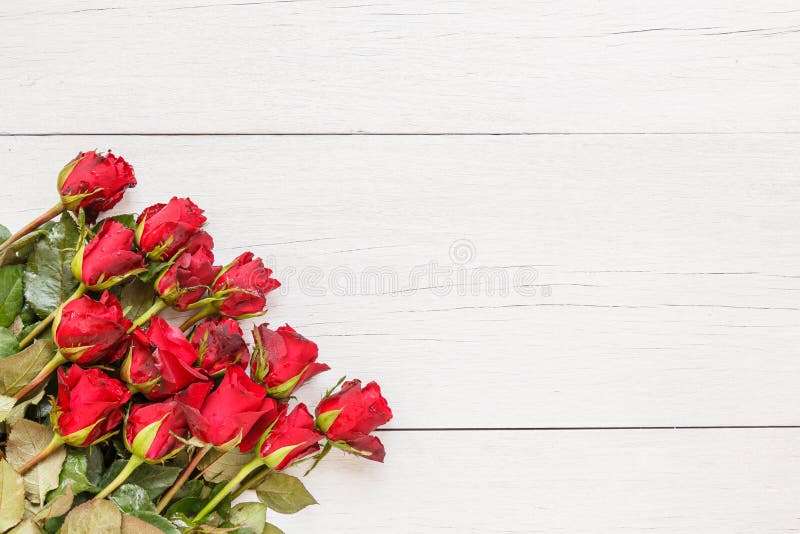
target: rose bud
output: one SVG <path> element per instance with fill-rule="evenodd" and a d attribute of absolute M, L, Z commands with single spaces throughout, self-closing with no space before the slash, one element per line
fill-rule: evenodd
<path fill-rule="evenodd" d="M 70 301 L 64 306 L 54 324 L 54 339 L 62 356 L 67 360 L 84 366 L 113 363 L 122 357 L 128 348 L 129 338 L 126 332 L 131 323 L 124 317 L 122 308 L 118 299 L 107 291 L 96 301 L 87 296 Z"/>
<path fill-rule="evenodd" d="M 256 345 L 256 349 L 252 362 L 251 369 L 254 379 L 264 382 L 270 396 L 281 399 L 288 397 L 305 382 L 312 377 L 331 368 L 328 365 L 316 362 L 318 355 L 318 348 L 316 344 L 299 334 L 288 324 L 279 328 L 275 331 L 269 329 L 266 323 L 255 328 L 253 333 Z"/>
<path fill-rule="evenodd" d="M 173 197 L 167 204 L 157 204 L 149 207 L 137 218 L 136 241 L 140 248 L 152 259 L 162 261 L 169 260 L 183 248 L 194 234 L 198 232 L 206 220 L 202 210 L 189 199 Z"/>
<path fill-rule="evenodd" d="M 371 382 L 362 389 L 360 380 L 352 380 L 344 383 L 338 393 L 329 396 L 322 400 L 316 410 L 318 428 L 324 432 L 333 445 L 352 453 L 361 455 L 368 459 L 382 462 L 385 455 L 384 447 L 378 438 L 369 434 L 392 418 L 392 413 L 385 398 L 381 394 L 380 388 L 375 382 Z"/>
<path fill-rule="evenodd" d="M 245 252 L 228 265 L 224 267 L 214 282 L 212 287 L 213 297 L 219 300 L 219 312 L 223 315 L 239 319 L 258 316 L 263 313 L 266 302 L 266 294 L 281 285 L 277 280 L 270 278 L 272 271 L 264 267 L 262 260 L 254 257 L 253 253 Z"/>
<path fill-rule="evenodd" d="M 95 220 L 99 212 L 110 210 L 121 200 L 126 189 L 130 187 L 135 187 L 137 183 L 132 168 L 123 158 L 114 156 L 110 151 L 105 155 L 99 154 L 93 151 L 80 154 L 63 168 L 58 177 L 58 186 L 64 208 L 71 211 L 78 211 L 79 207 L 85 210 L 87 219 L 90 223 Z"/>
<path fill-rule="evenodd" d="M 190 338 L 199 355 L 198 366 L 210 375 L 216 375 L 223 372 L 230 366 L 240 366 L 246 369 L 250 356 L 247 345 L 243 337 L 243 333 L 237 321 L 229 318 L 209 319 L 197 326 Z"/>
<path fill-rule="evenodd" d="M 85 370 L 74 364 L 66 373 L 63 367 L 58 370 L 58 393 L 50 415 L 53 427 L 62 437 L 65 442 L 75 447 L 86 447 L 102 441 L 112 435 L 122 420 L 122 407 L 130 398 L 130 393 L 121 382 L 110 377 L 99 369 L 93 368 Z"/>
<path fill-rule="evenodd" d="M 279 409 L 276 401 L 266 396 L 264 388 L 253 382 L 241 367 L 230 367 L 216 390 L 208 395 L 201 407 L 195 409 L 188 405 L 185 409 L 192 434 L 201 441 L 213 445 L 222 450 L 229 450 L 238 445 L 242 452 L 248 452 L 262 436 L 266 430 L 277 418 Z M 214 384 L 208 383 L 208 387 Z"/>
<path fill-rule="evenodd" d="M 189 438 L 189 428 L 183 406 L 197 407 L 201 405 L 208 391 L 206 384 L 199 382 L 191 385 L 178 395 L 162 402 L 143 404 L 134 404 L 126 420 L 124 433 L 125 445 L 131 453 L 151 463 L 161 462 L 172 457 L 182 449 L 185 440 Z"/>
<path fill-rule="evenodd" d="M 131 334 L 132 342 L 128 355 L 122 365 L 120 376 L 134 391 L 144 394 L 149 400 L 162 400 L 179 392 L 194 382 L 207 380 L 206 375 L 191 366 L 198 358 L 197 352 L 179 329 L 170 325 L 161 317 L 153 317 L 146 333 L 137 327 Z"/>
<path fill-rule="evenodd" d="M 192 252 L 186 251 L 181 254 L 169 268 L 156 280 L 155 287 L 162 300 L 168 304 L 180 310 L 185 310 L 190 305 L 201 299 L 221 268 L 214 266 L 214 254 L 208 249 L 202 246 Z"/>
<path fill-rule="evenodd" d="M 138 274 L 147 270 L 144 264 L 144 259 L 140 253 L 131 250 L 133 243 L 133 231 L 113 219 L 106 219 L 96 236 L 77 252 L 72 263 L 72 269 L 73 275 L 92 291 L 100 291 L 110 288 L 126 278 Z"/>
<path fill-rule="evenodd" d="M 301 403 L 297 405 L 291 413 L 287 415 L 283 412 L 263 440 L 259 448 L 259 454 L 263 462 L 272 469 L 279 470 L 286 468 L 293 462 L 316 452 L 320 449 L 319 442 L 324 436 L 316 431 L 314 427 L 314 420 L 305 405 Z"/>

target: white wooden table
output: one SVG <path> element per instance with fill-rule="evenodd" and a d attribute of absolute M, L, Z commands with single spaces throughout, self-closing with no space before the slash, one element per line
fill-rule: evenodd
<path fill-rule="evenodd" d="M 221 261 L 248 249 L 268 259 L 285 285 L 268 315 L 273 323 L 289 322 L 317 342 L 336 373 L 380 380 L 397 416 L 381 436 L 389 449 L 385 466 L 337 454 L 307 481 L 322 505 L 295 516 L 272 518 L 289 533 L 782 532 L 800 529 L 800 220 L 800 6 L 797 2 L 708 0 L 640 1 L 335 1 L 133 0 L 68 2 L 6 0 L 0 7 L 0 196 L 3 224 L 17 227 L 53 203 L 55 172 L 81 148 L 112 148 L 134 163 L 140 183 L 120 208 L 133 212 L 173 194 L 189 195 L 207 210 Z M 312 402 L 340 375 L 317 378 L 302 396 Z"/>

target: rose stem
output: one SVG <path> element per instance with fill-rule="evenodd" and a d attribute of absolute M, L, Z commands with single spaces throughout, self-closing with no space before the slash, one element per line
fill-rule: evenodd
<path fill-rule="evenodd" d="M 56 352 L 52 359 L 46 364 L 33 380 L 13 396 L 15 399 L 19 400 L 23 398 L 39 386 L 59 367 L 68 361 L 60 352 Z"/>
<path fill-rule="evenodd" d="M 182 324 L 180 328 L 185 331 L 187 330 L 196 323 L 205 318 L 213 314 L 218 310 L 212 305 L 207 305 L 202 308 L 194 315 L 188 319 Z"/>
<path fill-rule="evenodd" d="M 71 296 L 55 310 L 52 312 L 35 327 L 19 344 L 20 349 L 24 348 L 29 344 L 50 325 L 66 303 L 81 297 L 86 292 L 87 288 L 84 284 L 80 284 L 75 293 Z"/>
<path fill-rule="evenodd" d="M 40 452 L 23 465 L 18 471 L 19 474 L 24 474 L 39 463 L 48 457 L 64 445 L 64 441 L 61 435 L 56 432 L 49 444 Z"/>
<path fill-rule="evenodd" d="M 135 455 L 132 455 L 122 471 L 118 474 L 116 478 L 109 483 L 103 490 L 94 497 L 94 499 L 102 499 L 106 497 L 124 483 L 137 467 L 144 463 L 145 460 Z"/>
<path fill-rule="evenodd" d="M 180 476 L 169 490 L 163 495 L 156 508 L 157 512 L 160 514 L 188 479 L 203 457 L 213 448 L 213 444 L 208 444 L 197 450 L 192 459 Z"/>
<path fill-rule="evenodd" d="M 0 245 L 0 252 L 1 252 L 13 244 L 13 243 L 35 230 L 41 225 L 57 216 L 64 211 L 65 208 L 61 202 L 60 202 L 41 215 L 10 237 Z"/>
<path fill-rule="evenodd" d="M 220 492 L 216 494 L 194 518 L 191 522 L 196 523 L 212 512 L 221 501 L 245 478 L 254 470 L 263 464 L 259 456 L 257 456 L 247 464 L 245 464 L 235 477 L 228 482 Z"/>
<path fill-rule="evenodd" d="M 134 320 L 132 326 L 128 330 L 128 335 L 132 332 L 138 327 L 143 325 L 153 317 L 168 307 L 168 305 L 165 301 L 160 298 L 158 298 L 154 304 L 143 314 Z"/>
<path fill-rule="evenodd" d="M 241 485 L 237 490 L 232 493 L 232 498 L 234 499 L 240 496 L 241 494 L 257 485 L 265 479 L 268 475 L 272 473 L 272 469 L 267 468 L 267 469 L 259 473 L 255 476 Z"/>

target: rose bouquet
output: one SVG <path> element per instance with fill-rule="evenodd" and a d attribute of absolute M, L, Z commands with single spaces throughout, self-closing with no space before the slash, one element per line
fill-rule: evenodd
<path fill-rule="evenodd" d="M 318 360 L 318 346 L 287 325 L 273 329 L 266 323 L 255 325 L 249 345 L 239 321 L 265 314 L 268 294 L 280 285 L 260 259 L 247 252 L 222 267 L 215 264 L 213 237 L 203 230 L 207 217 L 189 198 L 176 198 L 147 208 L 140 215 L 120 214 L 97 221 L 100 214 L 113 208 L 136 182 L 132 167 L 118 156 L 90 152 L 79 154 L 58 176 L 59 203 L 13 235 L 0 225 L 0 532 L 29 533 L 139 532 L 280 533 L 278 527 L 266 522 L 268 508 L 279 513 L 294 513 L 316 502 L 299 479 L 283 471 L 304 462 L 306 475 L 334 448 L 382 463 L 385 449 L 373 431 L 393 417 L 377 383 L 340 380 L 313 409 L 296 400 L 295 393 L 314 376 L 330 369 Z M 258 502 L 240 502 L 245 491 L 254 489 Z M 159 314 L 168 309 L 182 320 L 170 322 Z"/>

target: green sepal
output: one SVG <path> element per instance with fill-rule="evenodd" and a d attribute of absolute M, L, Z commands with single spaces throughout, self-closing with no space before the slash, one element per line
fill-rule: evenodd
<path fill-rule="evenodd" d="M 325 433 L 329 430 L 334 423 L 340 413 L 341 413 L 342 409 L 337 410 L 332 410 L 318 415 L 316 419 L 316 425 L 318 429 Z"/>
<path fill-rule="evenodd" d="M 283 399 L 289 397 L 296 387 L 301 378 L 308 369 L 310 365 L 307 365 L 300 373 L 280 385 L 267 390 L 268 396 L 278 399 Z"/>
<path fill-rule="evenodd" d="M 128 443 L 127 430 L 124 434 L 124 443 L 127 449 L 134 455 L 147 460 L 147 453 L 152 445 L 163 422 L 167 418 L 169 414 L 165 414 L 161 419 L 148 425 L 141 430 L 134 439 L 132 443 Z"/>
<path fill-rule="evenodd" d="M 283 447 L 270 454 L 265 457 L 261 458 L 264 464 L 273 469 L 274 469 L 282 463 L 290 453 L 302 444 L 296 444 Z"/>

